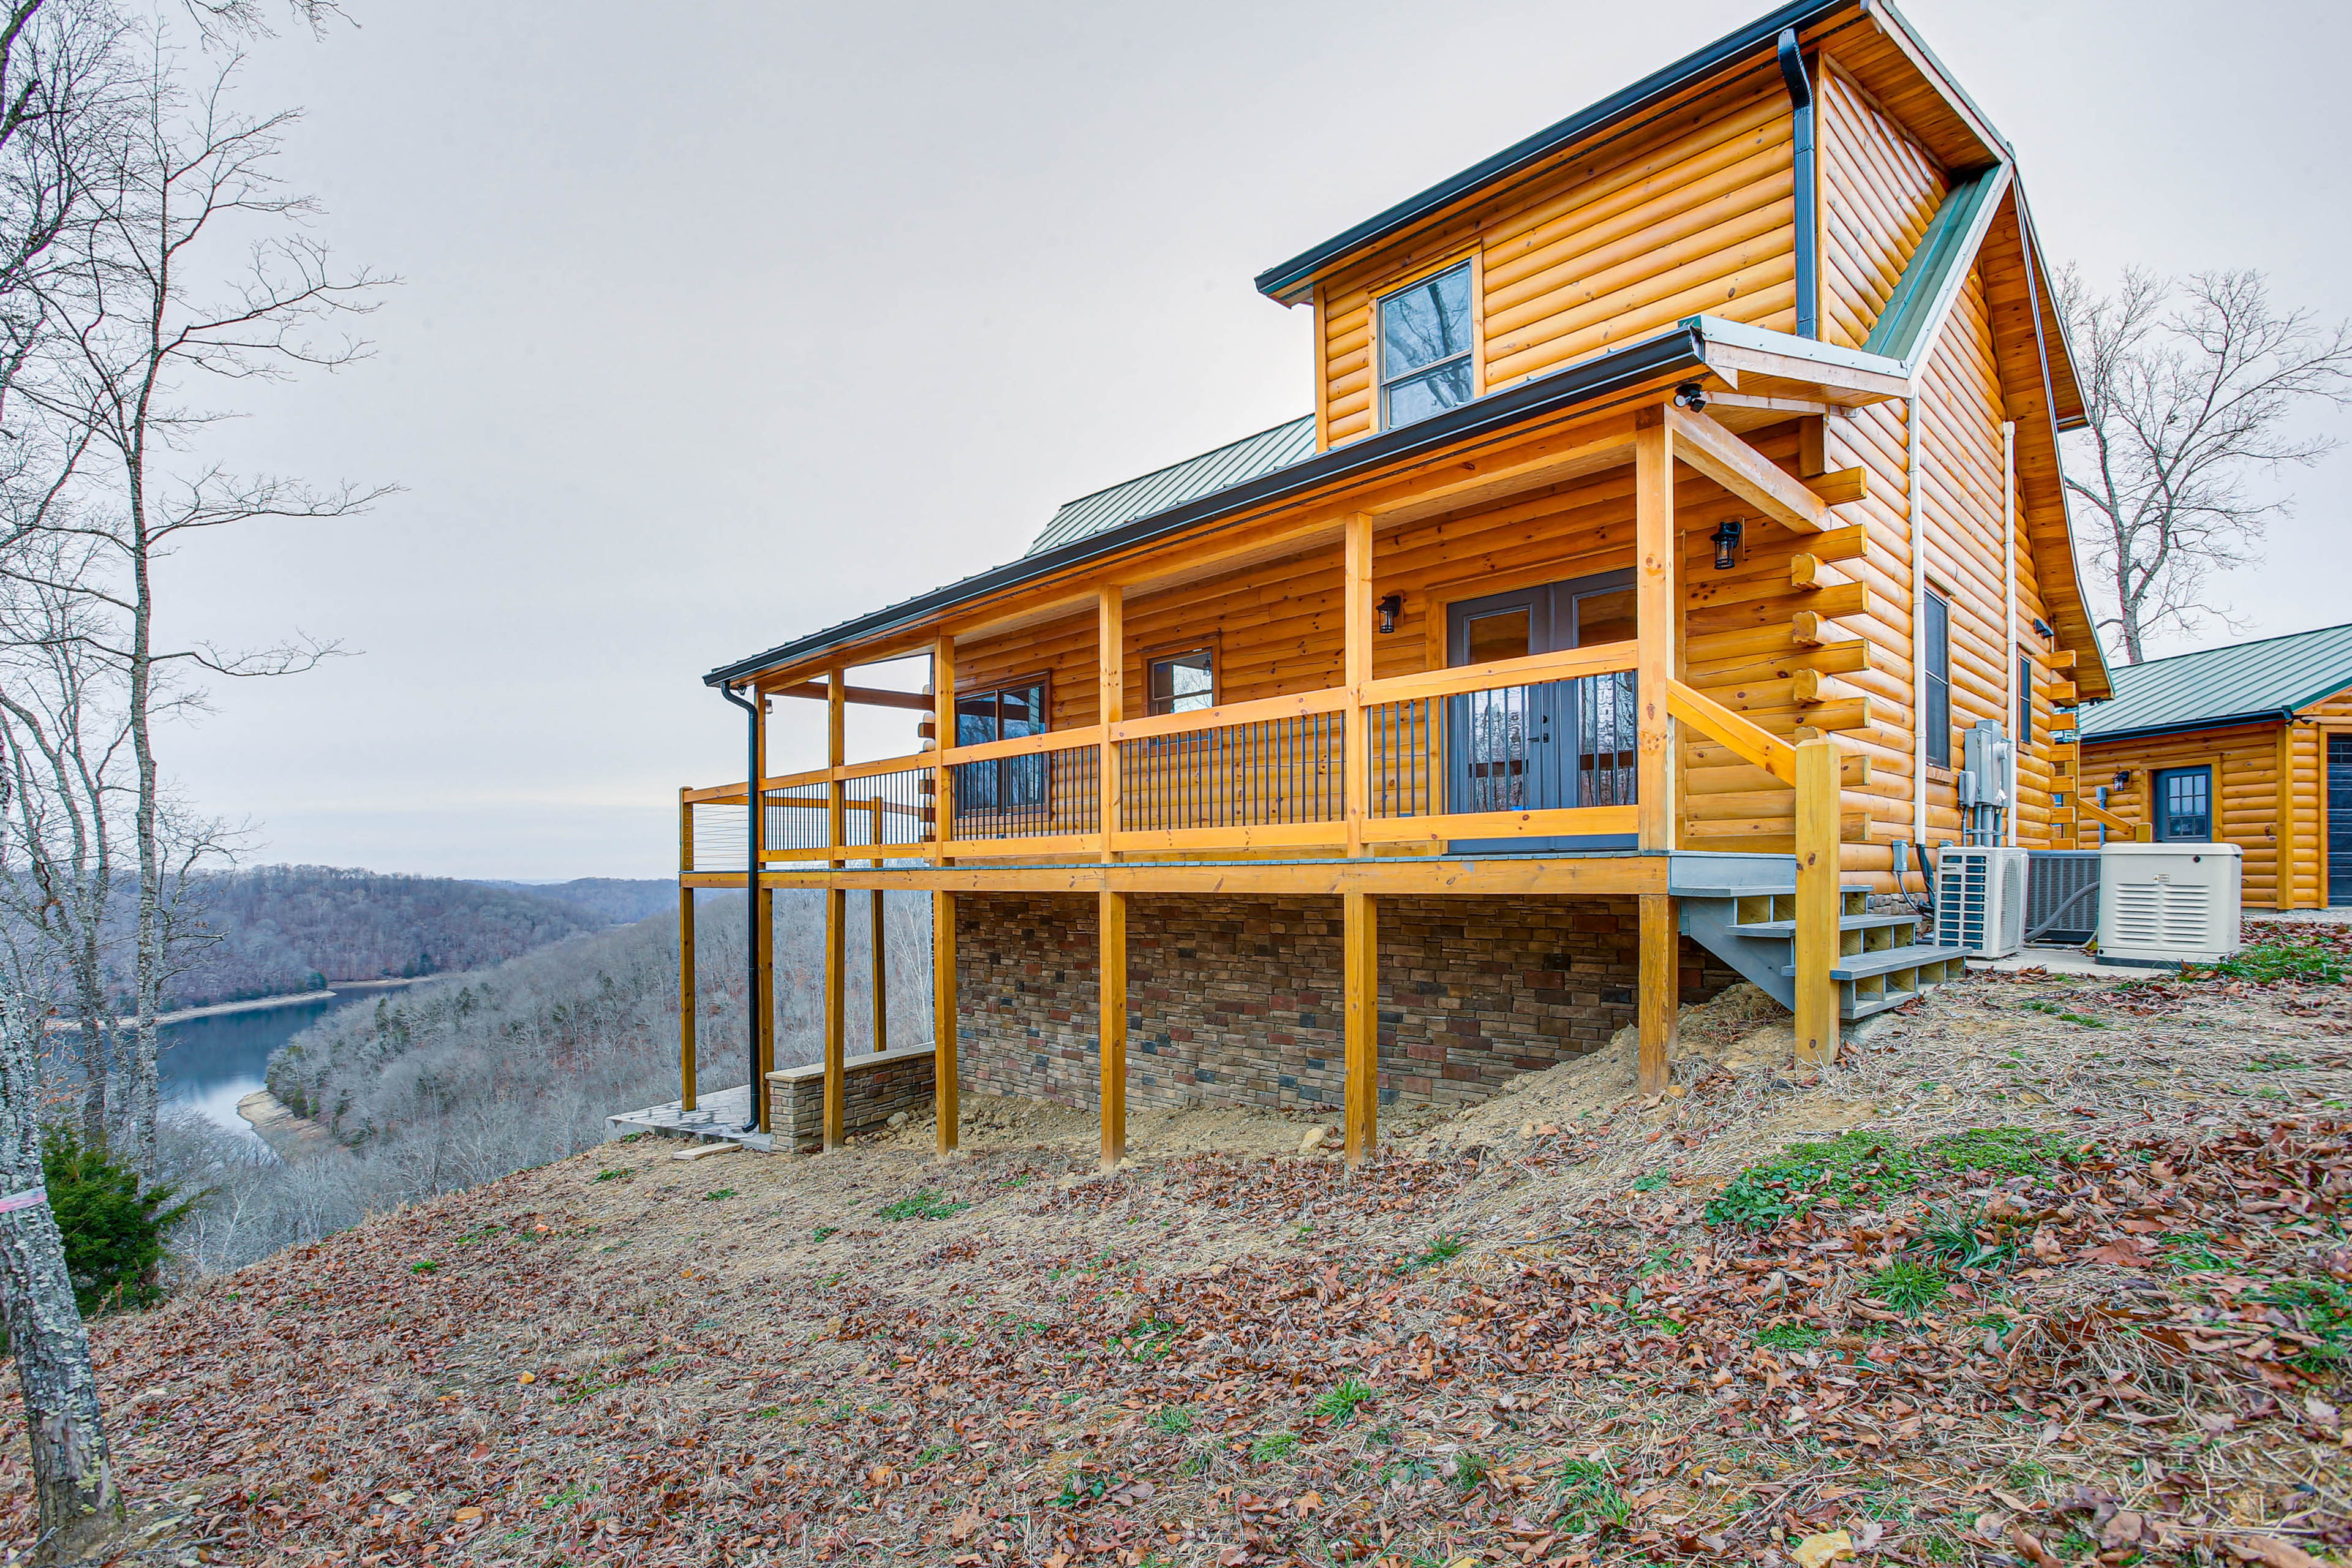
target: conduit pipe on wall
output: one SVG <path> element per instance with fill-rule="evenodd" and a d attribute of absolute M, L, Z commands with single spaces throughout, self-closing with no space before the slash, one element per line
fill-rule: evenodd
<path fill-rule="evenodd" d="M 1779 34 L 1776 57 L 1792 102 L 1792 141 L 1796 314 L 1795 336 L 1819 339 L 1818 268 L 1819 233 L 1815 100 L 1794 26 Z"/>
<path fill-rule="evenodd" d="M 740 1130 L 746 1133 L 758 1131 L 758 1099 L 763 1089 L 760 1069 L 760 954 L 761 951 L 759 879 L 764 813 L 760 809 L 761 716 L 761 698 L 746 699 L 731 685 L 719 686 L 722 696 L 747 713 L 747 1103 L 749 1119 Z"/>

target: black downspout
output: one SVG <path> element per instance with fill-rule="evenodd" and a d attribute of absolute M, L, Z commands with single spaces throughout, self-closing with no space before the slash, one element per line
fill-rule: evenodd
<path fill-rule="evenodd" d="M 1819 340 L 1818 274 L 1819 235 L 1814 99 L 1794 27 L 1780 32 L 1777 47 L 1778 60 L 1792 101 L 1793 191 L 1795 212 L 1795 273 L 1796 317 L 1795 336 Z"/>
<path fill-rule="evenodd" d="M 747 1134 L 759 1130 L 758 1103 L 761 1089 L 759 1055 L 760 954 L 759 868 L 762 839 L 762 812 L 759 809 L 760 703 L 757 699 L 746 700 L 731 686 L 720 685 L 721 695 L 747 712 L 747 1037 L 748 1050 L 747 1104 L 750 1119 L 740 1130 Z"/>

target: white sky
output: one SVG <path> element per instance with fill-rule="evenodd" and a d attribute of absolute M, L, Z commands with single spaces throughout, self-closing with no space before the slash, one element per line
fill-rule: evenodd
<path fill-rule="evenodd" d="M 203 805 L 260 823 L 260 858 L 478 877 L 667 876 L 674 868 L 675 789 L 741 776 L 741 716 L 698 679 L 714 666 L 1016 555 L 1058 502 L 1306 412 L 1308 321 L 1251 290 L 1257 272 L 1762 13 L 1762 0 L 1690 0 L 1670 7 L 1467 0 L 1449 4 L 919 5 L 898 6 L 352 0 L 362 30 L 260 45 L 245 80 L 251 107 L 308 106 L 284 168 L 327 205 L 316 231 L 342 255 L 404 279 L 367 329 L 381 351 L 366 366 L 265 395 L 215 452 L 233 464 L 406 488 L 368 519 L 203 539 L 168 569 L 181 634 L 257 645 L 299 627 L 361 650 L 315 674 L 217 688 L 213 716 L 169 733 L 165 764 Z M 2343 7 L 1906 1 L 1906 14 L 2015 147 L 2053 266 L 2264 268 L 2283 300 L 2352 315 L 2342 153 L 2352 122 L 2338 68 L 2352 36 Z M 2255 636 L 2341 621 L 2352 455 L 2288 477 L 2300 515 L 2274 530 L 2266 563 L 2222 585 Z M 818 762 L 814 704 L 780 726 L 772 766 Z M 866 754 L 912 749 L 912 714 L 889 713 Z"/>

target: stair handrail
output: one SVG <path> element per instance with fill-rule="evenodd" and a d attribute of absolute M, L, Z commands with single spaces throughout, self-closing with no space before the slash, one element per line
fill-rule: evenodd
<path fill-rule="evenodd" d="M 1678 721 L 1693 724 L 1746 761 L 1767 771 L 1778 781 L 1794 787 L 1798 782 L 1795 746 L 1679 680 L 1670 680 L 1668 688 L 1668 712 Z"/>

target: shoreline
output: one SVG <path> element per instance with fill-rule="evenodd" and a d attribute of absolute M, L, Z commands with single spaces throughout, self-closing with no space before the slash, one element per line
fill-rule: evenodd
<path fill-rule="evenodd" d="M 330 1000 L 340 991 L 401 988 L 440 976 L 414 977 L 331 982 L 326 989 L 205 1005 L 158 1015 L 157 1026 L 201 1018 Z M 69 1031 L 79 1026 L 73 1019 L 50 1019 L 46 1026 L 50 1030 Z M 135 1016 L 113 1020 L 115 1029 L 135 1028 Z"/>

